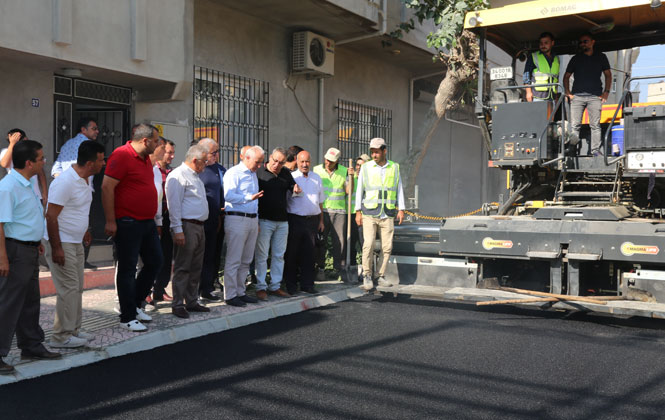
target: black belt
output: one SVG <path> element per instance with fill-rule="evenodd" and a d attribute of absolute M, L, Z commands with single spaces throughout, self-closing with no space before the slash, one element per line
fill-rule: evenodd
<path fill-rule="evenodd" d="M 306 219 L 317 218 L 317 220 L 320 216 L 320 214 L 318 215 L 311 215 L 307 216 L 290 213 L 288 213 L 288 215 L 293 216 L 300 218 Z"/>
<path fill-rule="evenodd" d="M 257 216 L 257 214 L 253 214 L 240 212 L 232 211 L 226 211 L 225 215 L 231 215 L 244 217 L 251 218 L 256 218 Z"/>
<path fill-rule="evenodd" d="M 6 240 L 17 243 L 22 245 L 34 247 L 38 247 L 42 243 L 39 241 L 24 241 L 9 237 L 5 237 Z"/>
<path fill-rule="evenodd" d="M 199 220 L 193 219 L 182 219 L 183 222 L 187 222 L 192 223 L 198 225 L 204 225 L 204 222 Z"/>

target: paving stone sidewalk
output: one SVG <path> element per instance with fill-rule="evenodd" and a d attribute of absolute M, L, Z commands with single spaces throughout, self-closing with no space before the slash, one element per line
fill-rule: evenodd
<path fill-rule="evenodd" d="M 85 290 L 83 296 L 83 330 L 94 334 L 95 338 L 85 347 L 77 349 L 52 349 L 63 354 L 63 360 L 47 361 L 20 361 L 20 350 L 16 348 L 15 341 L 9 354 L 4 360 L 16 368 L 14 375 L 0 375 L 0 385 L 57 372 L 92 363 L 109 358 L 146 350 L 201 336 L 247 325 L 361 296 L 364 292 L 356 286 L 330 281 L 332 282 L 317 282 L 316 286 L 319 293 L 314 295 L 303 293 L 287 298 L 269 296 L 268 300 L 240 308 L 229 306 L 222 302 L 206 304 L 212 311 L 208 313 L 192 313 L 189 319 L 178 318 L 171 314 L 170 304 L 163 302 L 147 313 L 153 317 L 153 321 L 146 324 L 149 328 L 147 332 L 135 333 L 122 329 L 119 324 L 119 316 L 114 310 L 116 303 L 116 293 L 112 287 Z M 40 323 L 45 332 L 46 337 L 45 344 L 49 344 L 54 319 L 56 296 L 48 296 L 41 299 Z M 253 291 L 248 291 L 248 295 L 253 295 Z"/>

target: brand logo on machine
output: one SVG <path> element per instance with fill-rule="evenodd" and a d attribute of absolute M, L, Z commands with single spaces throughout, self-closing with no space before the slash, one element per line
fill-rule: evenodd
<path fill-rule="evenodd" d="M 489 250 L 496 248 L 500 248 L 509 249 L 513 247 L 513 242 L 509 240 L 496 240 L 490 237 L 483 238 L 482 245 L 484 249 Z"/>
<path fill-rule="evenodd" d="M 627 256 L 631 256 L 635 254 L 639 254 L 656 255 L 659 253 L 659 247 L 652 245 L 637 245 L 630 242 L 624 242 L 621 246 L 620 250 L 623 255 Z"/>

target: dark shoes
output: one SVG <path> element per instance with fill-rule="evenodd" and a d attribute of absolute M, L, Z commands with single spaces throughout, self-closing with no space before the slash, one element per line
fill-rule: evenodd
<path fill-rule="evenodd" d="M 306 292 L 304 293 L 315 294 L 319 292 L 313 287 L 315 286 L 310 286 L 306 287 L 301 287 L 301 291 Z"/>
<path fill-rule="evenodd" d="M 183 307 L 174 307 L 176 308 L 172 308 L 172 314 L 180 318 L 186 319 L 190 317 L 189 312 Z"/>
<path fill-rule="evenodd" d="M 238 307 L 242 307 L 246 306 L 246 303 L 237 296 L 233 298 L 225 301 L 227 305 Z"/>
<path fill-rule="evenodd" d="M 245 295 L 241 296 L 238 296 L 240 300 L 246 303 L 258 303 L 258 299 Z"/>
<path fill-rule="evenodd" d="M 256 298 L 259 300 L 265 301 L 268 300 L 267 292 L 264 290 L 258 290 L 256 293 Z"/>
<path fill-rule="evenodd" d="M 205 300 L 211 302 L 220 302 L 222 299 L 218 296 L 211 294 L 213 293 L 207 292 L 205 292 L 200 294 L 200 296 L 202 300 Z"/>
<path fill-rule="evenodd" d="M 292 296 L 288 293 L 280 289 L 278 289 L 276 290 L 267 292 L 271 295 L 286 298 L 290 297 Z M 257 296 L 258 298 L 258 293 Z"/>
<path fill-rule="evenodd" d="M 39 348 L 41 349 L 35 350 L 29 350 L 23 349 L 21 353 L 21 360 L 52 360 L 61 359 L 62 355 L 56 352 L 52 352 L 43 347 Z"/>
<path fill-rule="evenodd" d="M 186 310 L 189 312 L 199 312 L 203 313 L 206 312 L 210 312 L 210 308 L 204 306 L 199 304 L 195 304 L 197 305 L 191 307 L 187 307 Z"/>
<path fill-rule="evenodd" d="M 84 269 L 86 269 L 94 271 L 98 270 L 98 267 L 95 265 L 91 264 L 86 261 L 84 264 Z"/>
<path fill-rule="evenodd" d="M 164 301 L 165 302 L 169 302 L 173 300 L 173 298 L 166 293 L 164 293 L 161 295 L 160 295 L 153 293 L 152 300 L 154 302 L 160 302 Z"/>
<path fill-rule="evenodd" d="M 14 367 L 6 363 L 0 358 L 0 374 L 10 374 L 14 373 L 15 369 Z"/>

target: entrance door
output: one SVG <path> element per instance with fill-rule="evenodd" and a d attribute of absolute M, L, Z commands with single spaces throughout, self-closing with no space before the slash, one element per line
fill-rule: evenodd
<path fill-rule="evenodd" d="M 55 120 L 54 140 L 55 158 L 66 141 L 76 135 L 78 131 L 77 123 L 80 118 L 88 116 L 94 118 L 97 122 L 100 130 L 97 141 L 104 145 L 106 158 L 110 155 L 114 149 L 122 145 L 129 137 L 130 121 L 131 89 L 107 84 L 79 79 L 73 79 L 61 76 L 54 76 L 54 88 Z M 103 178 L 103 169 L 100 174 L 94 177 L 93 184 L 94 188 L 93 201 L 90 214 L 90 229 L 94 242 L 98 244 L 108 244 L 104 230 L 105 221 L 103 209 L 101 202 L 101 185 Z"/>
<path fill-rule="evenodd" d="M 96 140 L 105 146 L 105 156 L 108 158 L 114 149 L 121 146 L 128 137 L 126 133 L 128 130 L 128 109 L 103 109 L 89 108 L 89 106 L 84 104 L 78 104 L 74 113 L 74 121 L 78 121 L 81 117 L 90 117 L 96 119 L 99 129 L 99 134 Z M 90 214 L 90 231 L 94 241 L 98 243 L 102 242 L 106 243 L 106 236 L 104 232 L 105 220 L 101 198 L 101 186 L 104 173 L 104 169 L 99 174 L 94 177 L 93 182 L 94 189 L 93 198 Z"/>

